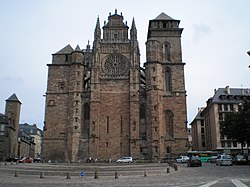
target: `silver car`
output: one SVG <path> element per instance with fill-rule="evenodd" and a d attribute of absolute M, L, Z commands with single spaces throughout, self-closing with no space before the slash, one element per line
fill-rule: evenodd
<path fill-rule="evenodd" d="M 187 163 L 189 159 L 189 157 L 187 156 L 179 156 L 176 160 L 177 163 Z"/>
<path fill-rule="evenodd" d="M 115 162 L 120 163 L 132 163 L 133 161 L 132 157 L 123 157 L 119 159 Z"/>
<path fill-rule="evenodd" d="M 216 160 L 216 165 L 228 165 L 232 166 L 233 165 L 231 156 L 229 155 L 219 155 Z"/>

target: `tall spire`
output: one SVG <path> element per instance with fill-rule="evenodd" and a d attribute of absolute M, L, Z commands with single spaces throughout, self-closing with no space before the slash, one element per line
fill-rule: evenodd
<path fill-rule="evenodd" d="M 133 17 L 132 24 L 130 32 L 130 39 L 133 40 L 137 40 L 137 31 L 134 18 Z"/>
<path fill-rule="evenodd" d="M 101 32 L 100 23 L 99 16 L 98 16 L 95 30 L 95 37 L 94 35 L 95 39 L 96 40 L 101 39 Z"/>

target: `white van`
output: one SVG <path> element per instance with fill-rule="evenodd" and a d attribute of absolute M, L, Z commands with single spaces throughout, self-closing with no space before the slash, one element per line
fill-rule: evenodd
<path fill-rule="evenodd" d="M 132 157 L 123 157 L 119 159 L 115 162 L 120 163 L 132 163 L 133 161 Z"/>

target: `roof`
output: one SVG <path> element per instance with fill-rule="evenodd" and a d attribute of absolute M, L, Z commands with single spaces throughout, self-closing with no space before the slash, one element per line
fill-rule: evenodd
<path fill-rule="evenodd" d="M 79 46 L 78 44 L 75 49 L 75 51 L 81 51 L 80 47 Z"/>
<path fill-rule="evenodd" d="M 5 100 L 8 101 L 17 102 L 21 103 L 17 97 L 15 93 L 13 94 L 7 99 Z"/>
<path fill-rule="evenodd" d="M 220 88 L 217 90 L 216 91 L 214 95 L 211 99 L 211 102 L 214 103 L 239 103 L 246 99 L 246 100 L 250 100 L 250 89 L 246 88 L 231 88 L 227 87 L 225 88 Z"/>
<path fill-rule="evenodd" d="M 37 131 L 40 131 L 42 134 L 42 130 L 37 127 L 36 124 L 30 125 L 26 123 L 22 124 L 19 124 L 19 129 L 23 129 L 21 130 L 28 134 L 37 134 Z M 32 128 L 32 132 L 31 130 Z"/>
<path fill-rule="evenodd" d="M 163 12 L 161 14 L 157 16 L 154 20 L 174 20 L 174 19 Z"/>
<path fill-rule="evenodd" d="M 75 50 L 70 46 L 72 45 L 69 44 L 54 54 L 69 54 Z"/>

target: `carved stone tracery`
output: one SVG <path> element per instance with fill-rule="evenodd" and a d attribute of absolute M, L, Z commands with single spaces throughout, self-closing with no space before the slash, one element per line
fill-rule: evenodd
<path fill-rule="evenodd" d="M 103 69 L 106 75 L 114 77 L 124 76 L 127 71 L 128 67 L 128 62 L 125 56 L 124 56 L 120 54 L 112 54 L 108 56 L 108 57 L 105 61 L 103 67 Z"/>

